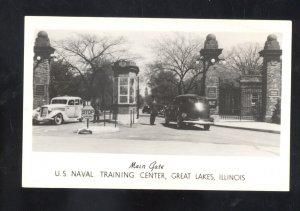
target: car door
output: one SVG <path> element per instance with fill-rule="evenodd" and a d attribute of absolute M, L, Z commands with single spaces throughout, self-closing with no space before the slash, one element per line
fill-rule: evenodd
<path fill-rule="evenodd" d="M 76 118 L 81 117 L 82 107 L 83 107 L 82 104 L 82 100 L 80 99 L 75 99 L 75 116 Z"/>
<path fill-rule="evenodd" d="M 68 118 L 74 118 L 75 116 L 75 101 L 74 99 L 70 99 L 68 102 L 68 104 L 66 110 L 66 114 Z"/>

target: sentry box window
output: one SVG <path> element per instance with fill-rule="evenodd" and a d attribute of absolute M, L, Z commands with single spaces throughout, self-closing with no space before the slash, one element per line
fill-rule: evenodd
<path fill-rule="evenodd" d="M 118 82 L 119 86 L 118 91 L 118 104 L 135 104 L 136 102 L 136 83 L 134 78 L 122 77 L 118 77 Z"/>

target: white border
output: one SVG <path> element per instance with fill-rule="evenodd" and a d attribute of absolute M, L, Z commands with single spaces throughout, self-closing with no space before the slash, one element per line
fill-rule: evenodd
<path fill-rule="evenodd" d="M 175 19 L 149 19 L 127 18 L 94 18 L 52 17 L 25 17 L 24 77 L 23 134 L 23 160 L 22 187 L 77 188 L 155 189 L 220 190 L 236 190 L 289 191 L 290 122 L 291 68 L 291 21 L 268 21 L 246 20 L 217 20 Z M 33 98 L 32 93 L 33 49 L 36 31 L 43 30 L 96 30 L 137 31 L 200 31 L 204 34 L 214 32 L 259 32 L 282 33 L 282 94 L 282 104 L 280 152 L 280 156 L 269 158 L 250 157 L 198 156 L 135 155 L 131 154 L 56 153 L 50 153 L 32 152 L 32 130 L 31 119 Z M 97 172 L 101 170 L 127 171 L 130 163 L 135 161 L 147 164 L 154 160 L 165 165 L 164 173 L 166 174 L 176 171 L 182 172 L 207 173 L 225 173 L 244 174 L 247 178 L 246 182 L 201 181 L 189 180 L 184 181 L 172 180 L 145 180 L 137 178 L 133 180 L 109 179 L 94 178 L 90 179 L 66 178 L 54 178 L 53 169 L 77 170 L 89 169 Z"/>

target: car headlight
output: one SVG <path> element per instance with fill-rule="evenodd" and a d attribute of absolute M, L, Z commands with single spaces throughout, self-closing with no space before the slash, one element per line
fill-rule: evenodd
<path fill-rule="evenodd" d="M 185 113 L 183 113 L 181 114 L 182 118 L 186 118 L 187 116 L 187 114 Z"/>
<path fill-rule="evenodd" d="M 194 104 L 196 105 L 195 106 L 198 111 L 203 111 L 204 110 L 204 106 L 203 103 L 198 102 Z"/>

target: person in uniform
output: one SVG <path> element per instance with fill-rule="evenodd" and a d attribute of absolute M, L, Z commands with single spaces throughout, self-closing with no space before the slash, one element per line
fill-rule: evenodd
<path fill-rule="evenodd" d="M 150 116 L 150 125 L 154 125 L 156 116 L 158 115 L 158 111 L 157 104 L 156 100 L 154 99 L 152 103 L 150 109 L 151 107 Z"/>

